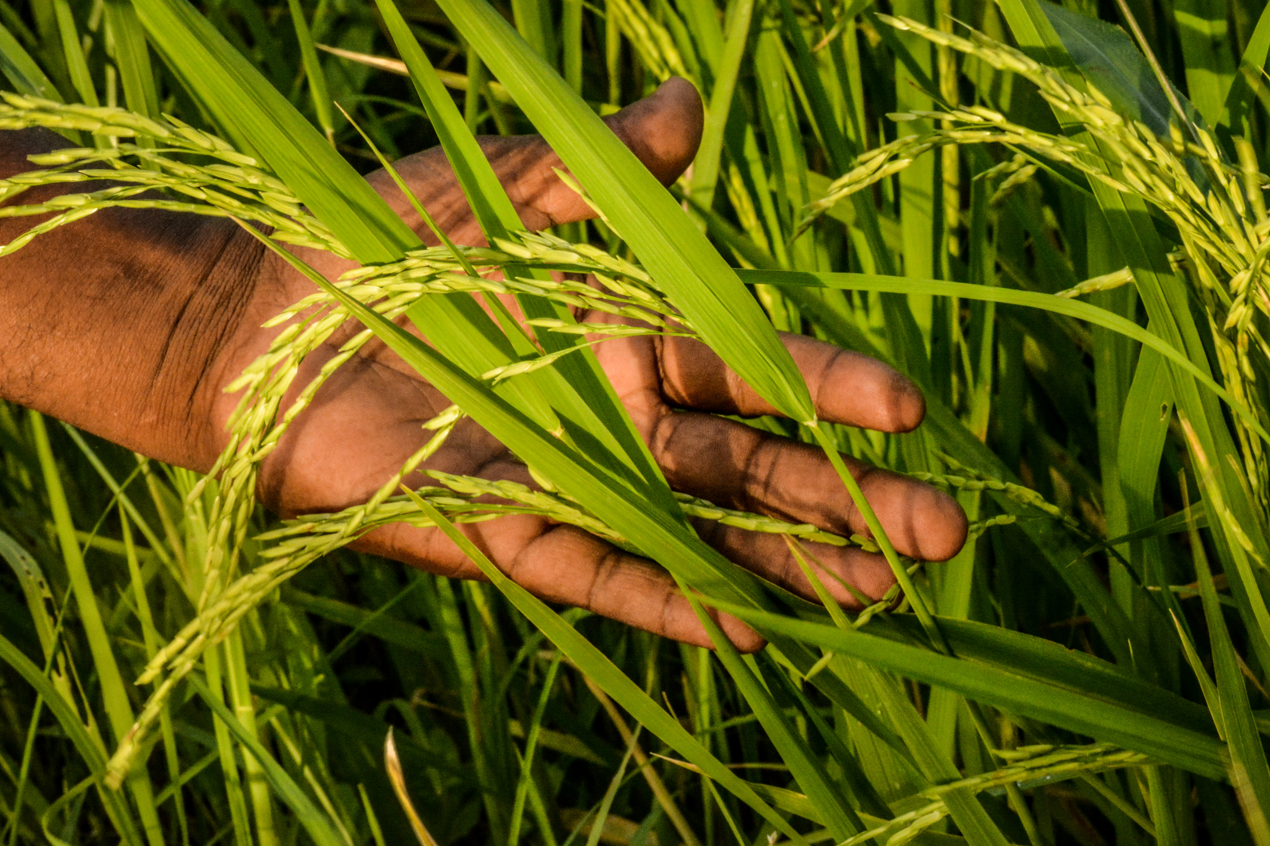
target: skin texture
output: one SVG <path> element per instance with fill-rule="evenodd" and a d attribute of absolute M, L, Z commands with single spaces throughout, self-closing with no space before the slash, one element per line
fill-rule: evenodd
<path fill-rule="evenodd" d="M 266 348 L 279 329 L 262 330 L 260 324 L 312 291 L 312 284 L 231 222 L 149 210 L 111 210 L 47 234 L 0 262 L 0 395 L 164 461 L 205 472 L 228 441 L 225 425 L 239 398 L 223 389 Z M 867 527 L 826 458 L 818 451 L 716 415 L 756 416 L 775 412 L 703 345 L 686 339 L 641 337 L 606 341 L 595 349 L 602 365 L 673 487 L 727 506 L 867 536 Z M 426 439 L 421 425 L 450 403 L 383 346 L 373 342 L 335 373 L 262 466 L 259 494 L 265 505 L 283 516 L 339 510 L 367 499 Z M 510 516 L 463 528 L 479 547 L 518 583 L 545 599 L 578 606 L 672 638 L 708 646 L 706 633 L 668 575 L 655 563 L 627 554 L 576 528 L 529 516 Z M 785 336 L 822 419 L 890 432 L 909 432 L 921 422 L 925 401 L 912 381 L 876 360 L 805 337 Z M 897 550 L 913 557 L 945 561 L 965 540 L 966 518 L 952 498 L 922 483 L 846 458 Z M 664 184 L 674 180 L 690 164 L 700 139 L 703 112 L 696 90 L 684 80 L 669 80 L 658 92 L 611 117 L 607 122 Z M 529 230 L 590 217 L 590 209 L 551 172 L 562 163 L 540 138 L 481 138 L 481 144 Z M 442 152 L 433 148 L 395 164 L 441 227 L 460 245 L 483 242 Z M 781 538 L 703 522 L 696 527 L 705 540 L 742 565 L 801 596 L 815 595 Z M 397 524 L 369 532 L 355 546 L 434 573 L 474 579 L 480 574 L 440 532 Z M 425 468 L 532 484 L 527 472 L 500 443 L 471 421 L 463 421 Z M 881 556 L 811 543 L 824 566 L 869 597 L 881 597 L 894 581 Z M 28 170 L 26 155 L 69 145 L 49 132 L 0 132 L 0 176 Z M 388 176 L 380 171 L 367 179 L 426 242 L 432 238 Z M 304 363 L 303 385 L 357 328 L 350 325 Z M 351 265 L 328 254 L 299 249 L 302 258 L 332 279 Z M 720 615 L 726 633 L 742 649 L 759 649 L 762 640 L 737 620 Z M 0 243 L 7 242 L 33 223 L 27 218 L 0 221 Z M 858 603 L 833 577 L 822 578 L 837 599 L 850 608 Z M 21 199 L 32 203 L 56 192 L 44 188 Z M 582 313 L 580 321 L 616 320 L 608 315 Z"/>

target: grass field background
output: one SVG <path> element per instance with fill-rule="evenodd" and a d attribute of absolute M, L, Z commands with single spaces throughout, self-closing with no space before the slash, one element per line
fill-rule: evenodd
<path fill-rule="evenodd" d="M 350 314 L 361 319 L 536 470 L 549 495 L 499 488 L 519 506 L 592 528 L 659 559 L 702 599 L 751 621 L 772 643 L 755 656 L 681 646 L 574 610 L 548 608 L 504 581 L 454 583 L 340 549 L 361 527 L 396 518 L 445 527 L 488 515 L 471 480 L 448 479 L 408 496 L 389 486 L 366 508 L 284 525 L 251 504 L 255 465 L 229 455 L 217 483 L 146 460 L 12 405 L 0 416 L 0 837 L 7 843 L 409 843 L 423 827 L 437 843 L 806 844 L 1270 844 L 1270 773 L 1262 736 L 1270 730 L 1270 559 L 1266 295 L 1269 19 L 1255 3 L 1184 0 L 1049 6 L 1032 0 L 815 3 L 802 0 L 546 0 L 410 2 L 220 0 L 192 7 L 179 0 L 0 0 L 0 55 L 10 91 L 0 126 L 50 125 L 80 148 L 46 169 L 113 168 L 123 184 L 166 189 L 157 205 L 194 202 L 359 259 L 373 270 L 315 293 L 333 310 L 247 376 L 257 411 L 239 417 L 237 444 L 267 445 L 295 358 Z M 571 291 L 548 270 L 596 271 L 621 284 L 613 306 L 676 315 L 790 417 L 754 424 L 929 480 L 955 494 L 971 519 L 971 540 L 952 562 L 928 566 L 890 554 L 905 599 L 848 616 L 771 590 L 710 552 L 687 527 L 688 513 L 808 540 L 823 534 L 674 498 L 640 449 L 622 438 L 623 412 L 593 379 L 593 359 L 566 330 L 490 338 L 466 290 L 516 292 L 527 314 L 564 321 Z M 894 437 L 815 422 L 802 380 L 773 349 L 773 328 L 811 334 L 895 363 L 926 391 L 929 419 L 916 433 Z M 357 174 L 439 141 L 473 173 L 468 187 L 501 251 L 419 251 Z M 505 199 L 479 166 L 470 134 L 544 133 L 608 221 L 560 227 L 548 242 L 517 235 Z M 594 119 L 648 93 L 671 74 L 692 80 L 708 105 L 701 153 L 668 195 L 636 171 Z M 437 344 L 433 351 L 384 320 L 404 313 Z M 507 268 L 511 289 L 471 276 L 471 266 Z M 81 196 L 69 212 L 124 201 L 123 194 Z M 397 765 L 384 763 L 391 728 Z"/>

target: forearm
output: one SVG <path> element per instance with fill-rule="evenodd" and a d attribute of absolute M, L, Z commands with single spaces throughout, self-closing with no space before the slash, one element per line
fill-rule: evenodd
<path fill-rule="evenodd" d="M 225 378 L 220 369 L 251 306 L 263 248 L 227 221 L 148 209 L 103 211 L 45 234 L 0 261 L 0 396 L 66 421 L 139 452 L 179 465 L 205 471 L 214 459 L 220 438 L 211 411 Z M 54 134 L 38 131 L 0 132 L 0 178 L 31 169 L 27 155 L 71 145 Z M 37 217 L 0 219 L 0 244 L 7 243 L 34 224 Z M 35 189 L 13 200 L 17 204 L 45 201 L 58 189 Z"/>
<path fill-rule="evenodd" d="M 263 322 L 313 291 L 313 285 L 229 220 L 148 209 L 114 209 L 99 212 L 40 236 L 0 262 L 0 396 L 59 418 L 157 459 L 198 470 L 208 470 L 228 439 L 223 429 L 235 402 L 222 389 L 267 347 L 273 335 L 258 330 Z M 490 138 L 479 141 L 523 222 L 530 230 L 590 217 L 590 207 L 552 172 L 562 164 L 542 139 L 536 137 Z M 663 182 L 672 181 L 692 159 L 701 130 L 700 102 L 695 89 L 681 79 L 606 120 Z M 483 244 L 483 238 L 442 150 L 434 149 L 405 158 L 395 166 L 440 227 L 458 244 Z M 48 131 L 0 132 L 0 179 L 33 169 L 27 156 L 72 145 Z M 370 182 L 418 235 L 431 244 L 433 235 L 386 173 L 371 174 Z M 337 278 L 351 263 L 315 250 L 297 249 L 297 254 L 328 278 Z M 27 230 L 38 218 L 0 218 L 0 246 Z M 13 202 L 36 203 L 73 187 L 32 189 Z"/>

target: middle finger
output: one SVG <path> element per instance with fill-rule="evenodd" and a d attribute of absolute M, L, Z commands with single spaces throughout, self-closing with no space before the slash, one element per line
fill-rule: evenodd
<path fill-rule="evenodd" d="M 822 450 L 767 433 L 737 422 L 699 412 L 664 413 L 653 425 L 649 445 L 672 487 L 728 507 L 799 522 L 807 522 L 841 534 L 869 534 L 865 520 Z M 952 497 L 920 481 L 842 456 L 897 551 L 916 558 L 939 561 L 953 557 L 965 541 L 967 525 L 965 515 Z"/>

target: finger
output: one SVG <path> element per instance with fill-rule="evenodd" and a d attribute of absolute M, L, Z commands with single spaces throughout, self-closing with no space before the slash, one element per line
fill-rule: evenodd
<path fill-rule="evenodd" d="M 650 448 L 672 487 L 724 506 L 815 525 L 842 534 L 870 535 L 866 522 L 836 472 L 821 450 L 708 414 L 694 411 L 663 415 L 650 433 Z M 921 482 L 844 456 L 846 464 L 898 552 L 924 560 L 947 560 L 965 544 L 967 517 L 951 496 Z"/>
<path fill-rule="evenodd" d="M 712 643 L 691 605 L 668 573 L 653 562 L 614 547 L 577 527 L 560 525 L 549 529 L 525 545 L 508 563 L 506 571 L 518 584 L 548 600 L 585 608 L 599 614 L 659 635 L 700 646 L 710 647 Z M 755 651 L 763 645 L 762 639 L 747 626 L 728 614 L 712 614 L 730 640 L 742 651 Z"/>
<path fill-rule="evenodd" d="M 704 129 L 704 111 L 699 93 L 693 84 L 680 77 L 671 77 L 652 94 L 626 107 L 605 119 L 606 123 L 662 184 L 668 185 L 680 176 L 695 157 Z M 589 216 L 589 210 L 575 204 L 572 214 Z M 569 196 L 576 197 L 575 192 L 569 191 Z"/>
<path fill-rule="evenodd" d="M 664 185 L 674 181 L 690 165 L 699 144 L 704 120 L 701 99 L 694 86 L 682 78 L 671 78 L 649 96 L 604 119 L 606 123 Z M 535 230 L 594 217 L 592 209 L 570 188 L 557 177 L 553 169 L 564 169 L 560 159 L 540 135 L 539 136 L 481 137 L 479 143 L 527 229 Z M 483 244 L 479 230 L 442 150 L 438 147 L 400 160 L 393 165 L 437 223 L 457 244 Z M 367 178 L 396 212 L 426 241 L 434 244 L 434 237 L 386 172 L 378 171 Z"/>
<path fill-rule="evenodd" d="M 595 613 L 653 633 L 698 646 L 712 647 L 711 639 L 689 603 L 668 573 L 652 562 L 619 549 L 574 526 L 548 524 L 541 516 L 519 515 L 460 527 L 495 564 L 518 584 L 544 600 L 584 608 Z M 450 540 L 437 530 L 395 524 L 373 531 L 357 542 L 360 549 L 403 561 L 431 573 L 468 578 L 479 577 L 479 572 Z M 736 648 L 749 653 L 763 647 L 764 641 L 750 628 L 730 615 L 710 612 Z"/>
<path fill-rule="evenodd" d="M 708 634 L 672 577 L 652 561 L 626 552 L 577 527 L 553 523 L 538 515 L 516 515 L 461 527 L 496 566 L 524 588 L 546 600 L 579 607 L 653 633 L 701 646 L 712 647 Z M 402 526 L 403 532 L 395 537 L 391 556 L 427 570 L 467 578 L 482 578 L 477 567 L 440 531 Z M 506 480 L 532 488 L 539 487 L 526 466 L 509 457 L 498 457 L 484 463 L 474 474 L 490 480 Z M 742 651 L 756 651 L 764 642 L 747 626 L 729 615 L 709 612 L 732 642 Z"/>
<path fill-rule="evenodd" d="M 782 333 L 782 339 L 807 383 L 819 419 L 889 432 L 907 432 L 919 425 L 925 413 L 925 401 L 918 387 L 900 372 L 876 359 L 804 336 Z M 752 416 L 778 413 L 702 342 L 684 338 L 666 338 L 661 347 L 660 360 L 665 398 L 674 404 L 705 411 Z"/>
<path fill-rule="evenodd" d="M 818 596 L 806 573 L 793 554 L 783 535 L 749 531 L 702 519 L 694 519 L 693 523 L 702 539 L 728 557 L 760 576 L 806 599 L 817 601 Z M 879 601 L 895 583 L 894 575 L 883 556 L 854 547 L 838 547 L 823 543 L 802 542 L 805 563 L 834 600 L 844 607 L 858 609 L 864 606 L 848 586 L 871 601 Z"/>
<path fill-rule="evenodd" d="M 605 119 L 610 129 L 627 145 L 646 168 L 664 185 L 668 185 L 680 176 L 695 156 L 702 134 L 704 119 L 701 99 L 695 87 L 685 79 L 674 77 L 662 84 L 655 92 Z M 541 137 L 533 136 L 523 144 L 516 143 L 518 139 L 498 138 L 483 139 L 483 148 L 526 227 L 533 231 L 560 224 L 594 218 L 594 210 L 571 188 L 558 178 L 554 169 L 565 169 L 560 159 Z"/>

